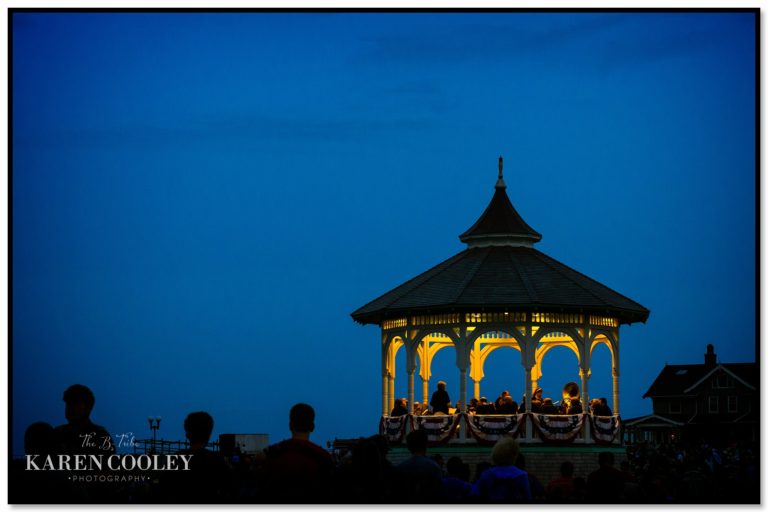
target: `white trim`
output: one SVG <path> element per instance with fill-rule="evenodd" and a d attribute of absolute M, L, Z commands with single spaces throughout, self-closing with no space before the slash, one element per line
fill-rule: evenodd
<path fill-rule="evenodd" d="M 677 426 L 681 426 L 685 424 L 662 416 L 652 414 L 645 416 L 641 417 L 628 421 L 623 422 L 624 427 L 636 426 L 640 423 L 650 419 L 654 419 L 661 420 L 668 423 Z M 657 426 L 655 425 L 647 425 L 650 426 Z"/>
<path fill-rule="evenodd" d="M 692 385 L 688 388 L 684 390 L 684 394 L 689 392 L 697 387 L 707 379 L 716 371 L 719 369 L 721 369 L 731 376 L 731 377 L 740 382 L 751 390 L 755 390 L 756 388 L 748 383 L 728 369 L 722 365 L 719 364 L 698 381 Z"/>

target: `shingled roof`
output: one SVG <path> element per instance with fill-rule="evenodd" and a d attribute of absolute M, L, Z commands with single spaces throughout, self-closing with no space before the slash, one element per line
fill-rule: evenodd
<path fill-rule="evenodd" d="M 574 311 L 616 314 L 623 323 L 645 321 L 650 313 L 646 308 L 533 248 L 502 246 L 467 249 L 381 296 L 352 313 L 352 318 L 361 323 L 379 323 L 385 318 L 415 310 L 454 311 L 469 308 L 475 310 L 481 307 L 486 309 L 558 311 Z"/>
<path fill-rule="evenodd" d="M 352 313 L 353 320 L 365 324 L 379 324 L 385 319 L 416 312 L 453 312 L 465 310 L 541 311 L 591 313 L 617 316 L 621 323 L 645 322 L 651 312 L 639 304 L 533 248 L 542 237 L 525 222 L 512 205 L 506 193 L 501 157 L 499 163 L 499 175 L 491 202 L 475 224 L 459 237 L 470 247 L 388 292 Z"/>

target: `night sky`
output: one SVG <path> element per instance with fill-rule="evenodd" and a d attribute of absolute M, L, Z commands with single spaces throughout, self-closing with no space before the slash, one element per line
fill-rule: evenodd
<path fill-rule="evenodd" d="M 57 13 L 18 13 L 13 16 L 12 304 L 13 452 L 21 455 L 24 428 L 33 421 L 64 423 L 62 392 L 73 382 L 89 385 L 97 397 L 92 419 L 114 432 L 150 437 L 146 416 L 163 416 L 159 437 L 182 440 L 185 414 L 206 409 L 215 419 L 214 433 L 269 433 L 271 443 L 288 436 L 288 409 L 301 400 L 317 410 L 316 442 L 375 434 L 381 408 L 379 328 L 354 324 L 350 312 L 465 248 L 458 238 L 480 215 L 492 197 L 499 155 L 504 155 L 507 192 L 521 216 L 544 237 L 536 248 L 642 304 L 651 311 L 649 322 L 621 328 L 621 410 L 624 419 L 651 413 L 651 400 L 641 398 L 664 364 L 702 363 L 706 344 L 713 343 L 720 362 L 755 361 L 755 15 L 750 13 L 455 13 Z M 519 352 L 502 348 L 488 359 L 481 393 L 493 399 L 506 388 L 518 399 L 525 389 Z M 540 386 L 557 401 L 565 382 L 578 379 L 576 356 L 560 347 L 546 357 Z M 610 355 L 601 345 L 593 358 L 590 395 L 611 397 Z M 459 397 L 453 349 L 445 349 L 434 360 L 433 381 L 446 380 L 453 401 Z M 405 353 L 399 353 L 396 396 L 406 396 Z"/>

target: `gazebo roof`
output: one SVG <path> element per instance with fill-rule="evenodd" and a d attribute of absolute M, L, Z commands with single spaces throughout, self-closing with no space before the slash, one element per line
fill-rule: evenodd
<path fill-rule="evenodd" d="M 466 309 L 505 310 L 578 311 L 617 315 L 622 323 L 645 322 L 650 312 L 641 305 L 533 248 L 505 246 L 491 246 L 467 249 L 388 292 L 352 313 L 353 319 L 363 324 L 378 323 L 385 319 L 416 311 L 458 311 Z"/>
<path fill-rule="evenodd" d="M 516 211 L 509 200 L 503 178 L 503 160 L 499 158 L 499 175 L 491 202 L 475 224 L 459 237 L 470 247 L 388 292 L 352 313 L 353 320 L 365 324 L 379 324 L 385 319 L 418 312 L 451 312 L 467 310 L 527 310 L 605 314 L 618 317 L 621 323 L 645 322 L 650 312 L 639 304 L 533 248 L 533 244 L 541 240 L 541 235 L 531 228 Z"/>

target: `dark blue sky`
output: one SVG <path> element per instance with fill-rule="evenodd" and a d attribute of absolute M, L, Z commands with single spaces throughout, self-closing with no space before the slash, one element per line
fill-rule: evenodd
<path fill-rule="evenodd" d="M 147 415 L 162 415 L 161 438 L 183 439 L 182 421 L 188 412 L 207 409 L 215 418 L 215 433 L 268 433 L 272 442 L 288 435 L 287 410 L 296 401 L 310 402 L 318 412 L 316 442 L 375 433 L 380 409 L 379 328 L 354 324 L 349 312 L 465 248 L 457 239 L 480 215 L 492 196 L 498 155 L 504 155 L 509 197 L 525 220 L 544 237 L 536 248 L 650 308 L 649 322 L 621 328 L 623 417 L 650 413 L 650 401 L 641 397 L 665 363 L 699 363 L 709 342 L 724 363 L 755 360 L 755 39 L 753 14 L 692 13 L 270 14 L 149 14 L 26 13 L 13 16 L 13 407 L 14 451 L 20 454 L 23 429 L 33 421 L 63 422 L 62 390 L 76 381 L 92 387 L 97 399 L 93 419 L 115 433 L 132 432 L 148 437 Z M 520 397 L 524 380 L 518 353 L 506 348 L 493 354 L 486 367 L 482 393 L 494 399 L 503 388 Z M 544 394 L 557 398 L 564 382 L 578 379 L 575 355 L 557 348 L 544 361 Z M 594 358 L 590 395 L 611 397 L 609 350 L 600 346 Z M 451 349 L 438 353 L 432 377 L 446 379 L 452 398 L 458 398 L 458 374 Z M 404 354 L 400 354 L 396 395 L 405 395 Z"/>

